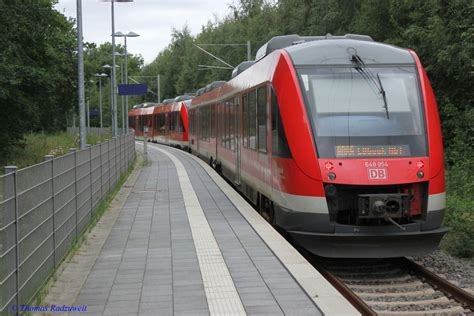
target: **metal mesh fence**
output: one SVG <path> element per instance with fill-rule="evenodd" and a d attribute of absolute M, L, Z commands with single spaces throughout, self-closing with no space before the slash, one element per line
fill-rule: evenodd
<path fill-rule="evenodd" d="M 87 226 L 102 198 L 108 194 L 123 173 L 127 171 L 135 152 L 134 135 L 131 133 L 79 151 L 72 151 L 67 155 L 57 158 L 47 157 L 45 162 L 20 170 L 15 167 L 5 167 L 5 175 L 0 176 L 0 315 L 12 314 L 15 306 L 28 303 L 51 274 L 67 253 L 76 238 Z"/>

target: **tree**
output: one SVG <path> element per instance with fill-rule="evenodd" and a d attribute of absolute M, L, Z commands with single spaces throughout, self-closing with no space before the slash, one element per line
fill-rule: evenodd
<path fill-rule="evenodd" d="M 18 143 L 25 132 L 39 130 L 51 131 L 64 128 L 66 124 L 66 118 L 65 113 L 71 109 L 76 99 L 75 60 L 75 49 L 76 43 L 73 23 L 53 8 L 54 1 L 44 0 L 31 2 L 6 0 L 0 2 L 0 33 L 2 37 L 0 41 L 0 103 L 2 114 L 0 118 L 0 161 L 5 162 L 11 147 Z"/>

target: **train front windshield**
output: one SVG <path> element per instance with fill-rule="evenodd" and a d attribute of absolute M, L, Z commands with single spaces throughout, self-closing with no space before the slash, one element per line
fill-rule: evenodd
<path fill-rule="evenodd" d="M 337 68 L 299 69 L 300 82 L 304 93 L 308 111 L 308 115 L 312 118 L 312 126 L 315 137 L 319 158 L 396 157 L 426 156 L 427 152 L 424 119 L 419 86 L 415 67 L 366 68 L 361 70 L 353 67 L 341 67 Z"/>

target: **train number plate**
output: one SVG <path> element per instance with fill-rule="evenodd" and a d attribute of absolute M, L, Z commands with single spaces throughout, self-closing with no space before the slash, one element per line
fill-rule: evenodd
<path fill-rule="evenodd" d="M 379 168 L 375 169 L 369 168 L 368 170 L 368 174 L 369 180 L 385 180 L 388 178 L 388 174 L 387 169 L 383 168 Z"/>

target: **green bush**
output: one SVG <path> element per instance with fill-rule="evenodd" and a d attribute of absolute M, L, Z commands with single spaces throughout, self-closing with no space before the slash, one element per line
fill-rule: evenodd
<path fill-rule="evenodd" d="M 474 257 L 474 201 L 451 193 L 447 198 L 447 210 L 444 224 L 452 229 L 450 231 L 444 238 L 441 245 L 444 250 L 453 255 L 460 257 L 470 258 Z"/>
<path fill-rule="evenodd" d="M 470 258 L 474 258 L 474 161 L 463 154 L 457 155 L 453 152 L 452 157 L 457 157 L 456 161 L 448 169 L 446 177 L 447 191 L 447 207 L 444 221 L 444 225 L 451 228 L 449 232 L 444 238 L 441 245 L 442 249 L 455 256 Z M 470 150 L 463 150 L 466 154 Z"/>
<path fill-rule="evenodd" d="M 67 154 L 70 148 L 79 148 L 79 140 L 78 135 L 74 135 L 63 132 L 62 133 L 48 134 L 37 133 L 25 135 L 22 141 L 16 146 L 12 150 L 7 160 L 7 165 L 16 165 L 19 169 L 42 162 L 45 155 L 52 155 L 56 157 Z M 95 144 L 99 141 L 106 141 L 106 136 L 95 135 L 87 135 L 87 143 L 91 144 Z"/>

